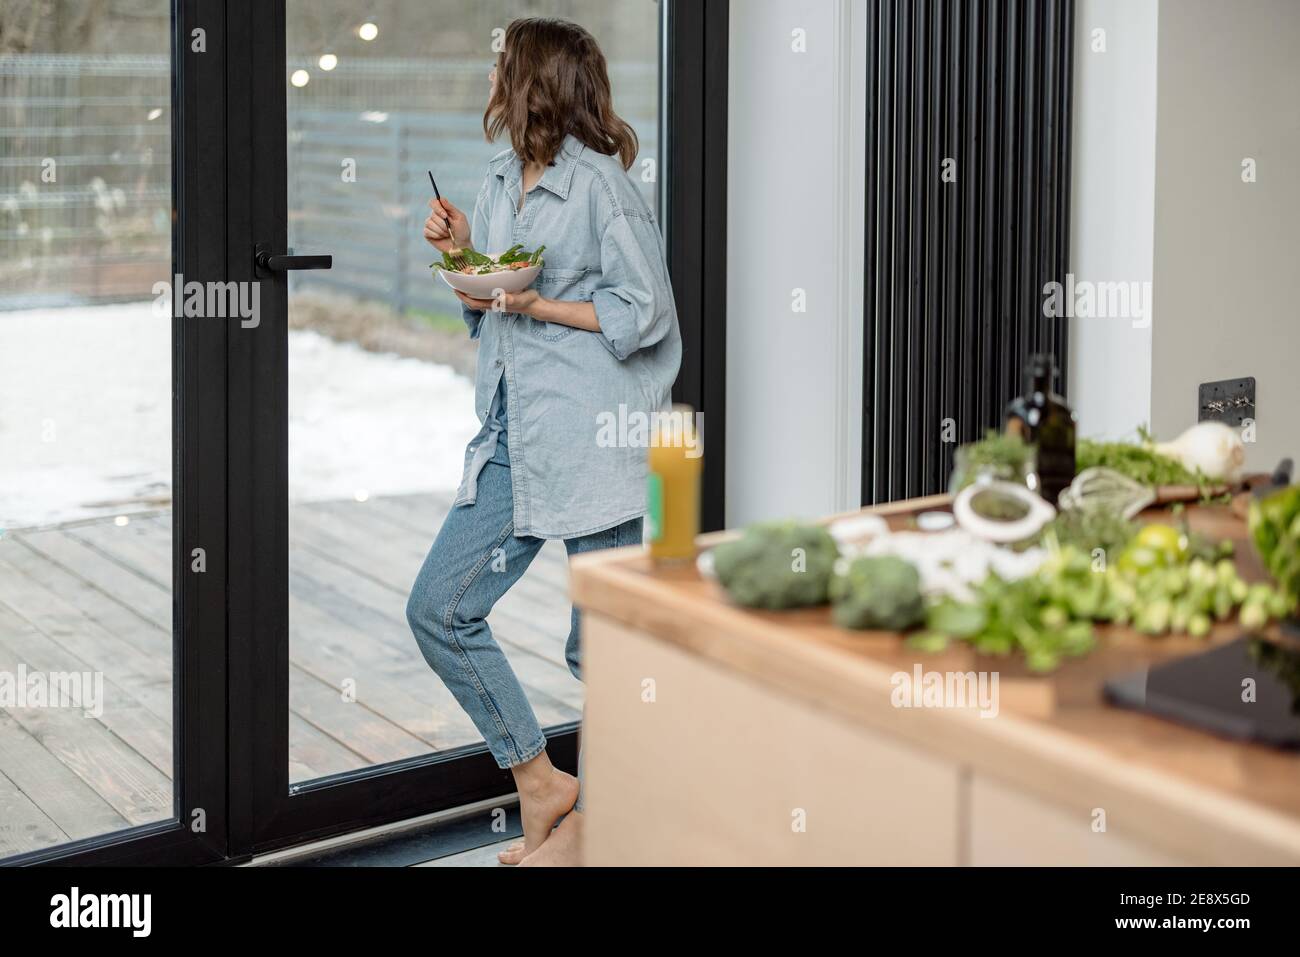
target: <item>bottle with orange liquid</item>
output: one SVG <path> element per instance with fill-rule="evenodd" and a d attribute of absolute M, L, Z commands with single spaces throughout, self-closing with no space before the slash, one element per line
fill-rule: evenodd
<path fill-rule="evenodd" d="M 700 487 L 703 459 L 702 441 L 696 414 L 691 406 L 676 404 L 669 413 L 659 413 L 651 431 L 651 445 L 648 451 L 648 502 L 646 526 L 652 560 L 668 563 L 693 561 L 696 554 L 695 540 L 700 528 Z"/>

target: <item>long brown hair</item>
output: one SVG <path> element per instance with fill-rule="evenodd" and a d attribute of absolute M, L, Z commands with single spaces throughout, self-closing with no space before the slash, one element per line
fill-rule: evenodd
<path fill-rule="evenodd" d="M 507 130 L 514 150 L 525 164 L 535 162 L 548 166 L 558 153 L 568 133 L 599 153 L 619 156 L 625 169 L 632 166 L 639 146 L 632 127 L 614 112 L 606 61 L 594 37 L 580 25 L 558 18 L 526 18 L 510 22 L 496 68 L 496 82 L 482 121 L 489 142 Z"/>

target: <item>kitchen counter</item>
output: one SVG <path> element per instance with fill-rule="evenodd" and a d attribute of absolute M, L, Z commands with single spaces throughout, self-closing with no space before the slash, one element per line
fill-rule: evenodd
<path fill-rule="evenodd" d="M 1217 626 L 1208 638 L 1141 636 L 1125 629 L 1100 628 L 1098 649 L 1046 676 L 1031 675 L 1018 659 L 980 657 L 961 644 L 935 655 L 907 648 L 898 634 L 848 631 L 831 625 L 827 608 L 771 613 L 740 609 L 692 566 L 656 567 L 640 547 L 579 556 L 572 561 L 572 593 L 584 616 L 586 858 L 589 864 L 1275 864 L 1300 864 L 1300 755 L 1229 740 L 1102 701 L 1104 679 L 1238 637 L 1233 623 Z M 996 717 L 981 717 L 976 710 L 893 706 L 895 674 L 923 672 L 998 672 L 1000 702 Z M 1243 522 L 1222 506 L 1189 509 L 1193 529 L 1239 541 L 1238 566 L 1248 581 L 1262 578 Z M 946 504 L 939 497 L 875 508 L 896 526 L 917 511 Z"/>

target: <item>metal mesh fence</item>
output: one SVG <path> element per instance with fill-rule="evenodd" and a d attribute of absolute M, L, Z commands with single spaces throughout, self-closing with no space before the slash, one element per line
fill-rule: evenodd
<path fill-rule="evenodd" d="M 127 300 L 150 297 L 152 284 L 171 275 L 170 60 L 166 55 L 21 54 L 0 58 L 0 309 Z M 295 287 L 323 285 L 406 310 L 456 311 L 455 299 L 428 275 L 431 251 L 418 234 L 429 194 L 425 170 L 433 168 L 445 193 L 463 206 L 472 203 L 489 157 L 503 146 L 483 142 L 480 111 L 486 94 L 487 59 L 351 59 L 303 88 L 289 88 L 289 239 L 297 251 L 326 250 L 336 257 L 333 272 L 294 277 Z M 610 64 L 617 108 L 638 131 L 643 159 L 657 160 L 658 65 L 651 61 Z M 355 161 L 356 182 L 343 182 L 342 162 Z M 641 183 L 652 204 L 656 185 Z M 304 65 L 289 57 L 289 72 Z"/>

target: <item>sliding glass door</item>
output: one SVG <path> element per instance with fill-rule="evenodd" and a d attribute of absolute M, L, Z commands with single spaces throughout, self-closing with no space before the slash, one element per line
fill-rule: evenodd
<path fill-rule="evenodd" d="M 192 361 L 225 338 L 220 321 L 178 319 L 174 275 L 188 263 L 200 274 L 205 266 L 185 209 L 175 216 L 183 142 L 185 105 L 208 62 L 188 64 L 173 52 L 173 11 L 168 0 L 119 5 L 75 0 L 6 0 L 0 14 L 0 416 L 0 861 L 38 861 L 75 852 L 90 860 L 211 860 L 224 853 L 224 743 L 219 732 L 223 715 L 222 642 L 221 508 L 205 510 L 223 497 L 223 432 L 194 430 L 207 397 L 222 393 L 221 369 L 203 368 Z"/>

